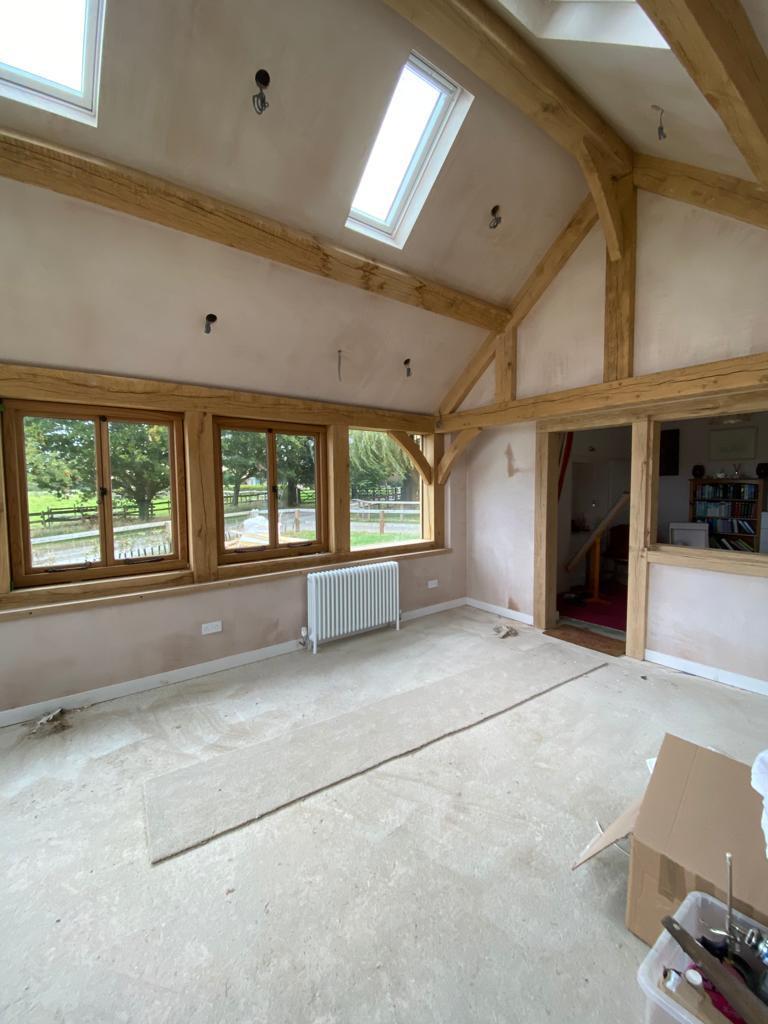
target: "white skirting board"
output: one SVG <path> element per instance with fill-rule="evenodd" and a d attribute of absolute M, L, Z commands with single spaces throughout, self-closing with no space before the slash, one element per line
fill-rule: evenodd
<path fill-rule="evenodd" d="M 483 602 L 473 598 L 467 598 L 463 603 L 472 607 L 503 617 L 512 619 L 529 625 L 533 625 L 533 616 L 529 614 L 509 609 L 505 607 Z"/>
<path fill-rule="evenodd" d="M 646 661 L 678 670 L 683 672 L 768 697 L 768 681 L 762 680 L 684 659 L 651 650 L 645 650 L 645 657 Z"/>
<path fill-rule="evenodd" d="M 0 711 L 0 728 L 35 720 L 59 708 L 71 710 L 189 680 L 279 656 L 303 649 L 298 639 L 185 667 L 29 705 Z M 763 681 L 690 661 L 647 650 L 645 656 L 647 661 L 763 695 L 768 697 L 768 682 Z M 531 615 L 471 598 L 459 598 L 403 612 L 401 617 L 404 622 L 460 607 L 468 606 L 530 625 L 534 622 Z"/>
<path fill-rule="evenodd" d="M 59 708 L 72 710 L 169 685 L 195 679 L 200 677 L 268 659 L 303 649 L 297 639 L 262 648 L 128 681 L 20 707 L 0 711 L 0 728 L 36 720 Z M 401 620 L 406 621 L 467 605 L 468 600 L 461 598 L 401 613 Z"/>

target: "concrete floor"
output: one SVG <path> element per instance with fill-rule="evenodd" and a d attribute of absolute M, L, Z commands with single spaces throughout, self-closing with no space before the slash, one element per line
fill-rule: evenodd
<path fill-rule="evenodd" d="M 491 632 L 496 618 L 467 608 L 409 622 L 400 633 L 382 632 L 328 646 L 314 659 L 302 652 L 72 713 L 68 730 L 32 737 L 25 726 L 0 730 L 3 955 L 0 959 L 0 1018 L 3 1022 L 295 1024 L 486 1024 L 518 1022 L 642 1020 L 642 1003 L 634 975 L 647 949 L 623 928 L 627 859 L 615 848 L 573 874 L 569 864 L 593 834 L 596 816 L 606 823 L 642 790 L 648 777 L 644 759 L 655 754 L 666 730 L 750 760 L 766 741 L 768 700 L 656 667 L 593 655 L 602 668 L 501 716 L 315 796 L 153 868 L 147 862 L 142 780 L 352 709 L 471 667 L 484 677 L 523 652 L 559 643 L 522 626 L 518 637 L 501 641 Z"/>

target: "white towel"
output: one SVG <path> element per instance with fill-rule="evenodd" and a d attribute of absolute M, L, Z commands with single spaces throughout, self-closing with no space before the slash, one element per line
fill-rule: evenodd
<path fill-rule="evenodd" d="M 762 827 L 766 842 L 766 855 L 768 858 L 768 749 L 757 755 L 752 768 L 751 783 L 753 788 L 763 797 L 763 804 L 764 808 L 762 818 Z"/>

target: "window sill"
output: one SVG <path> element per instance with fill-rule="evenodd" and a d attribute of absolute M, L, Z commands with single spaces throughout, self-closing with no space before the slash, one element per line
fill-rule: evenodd
<path fill-rule="evenodd" d="M 768 555 L 756 553 L 693 548 L 664 544 L 656 544 L 647 549 L 647 559 L 650 564 L 668 565 L 748 576 L 768 577 Z"/>
<path fill-rule="evenodd" d="M 436 546 L 430 542 L 382 549 L 369 549 L 342 554 L 327 553 L 292 559 L 280 559 L 278 564 L 252 563 L 221 566 L 217 580 L 195 583 L 191 570 L 154 574 L 140 578 L 94 581 L 15 590 L 0 597 L 0 623 L 34 616 L 119 604 L 141 602 L 155 598 L 220 589 L 300 575 L 322 568 L 332 568 L 373 563 L 386 560 L 402 560 L 450 553 L 450 548 Z"/>

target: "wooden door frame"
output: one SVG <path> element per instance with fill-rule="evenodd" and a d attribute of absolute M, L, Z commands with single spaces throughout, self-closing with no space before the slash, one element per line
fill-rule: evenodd
<path fill-rule="evenodd" d="M 629 552 L 626 645 L 626 655 L 643 661 L 646 647 L 649 565 L 648 552 L 655 542 L 656 529 L 659 443 L 661 423 L 650 416 L 618 419 L 607 425 L 602 418 L 581 421 L 568 428 L 561 423 L 540 422 L 537 426 L 534 536 L 534 626 L 542 630 L 552 628 L 557 624 L 558 503 L 559 454 L 565 429 L 582 430 L 595 429 L 607 426 L 629 426 L 632 432 L 631 453 Z"/>

